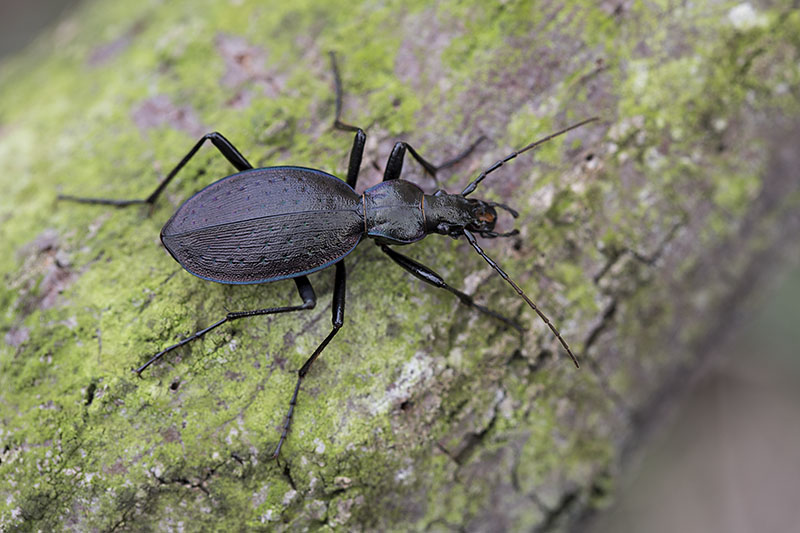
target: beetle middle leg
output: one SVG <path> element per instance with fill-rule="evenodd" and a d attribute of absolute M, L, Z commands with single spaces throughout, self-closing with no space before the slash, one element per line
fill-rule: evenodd
<path fill-rule="evenodd" d="M 378 245 L 383 252 L 387 254 L 391 259 L 418 279 L 436 287 L 444 289 L 458 297 L 462 304 L 471 307 L 504 323 L 522 333 L 523 329 L 518 323 L 494 311 L 476 303 L 471 296 L 448 285 L 441 276 L 428 267 L 404 255 L 399 253 L 384 244 Z"/>
<path fill-rule="evenodd" d="M 79 203 L 111 205 L 118 207 L 140 204 L 148 204 L 152 206 L 161 193 L 175 176 L 196 153 L 208 139 L 238 171 L 251 170 L 252 166 L 233 144 L 218 132 L 210 132 L 199 139 L 192 148 L 159 184 L 155 190 L 145 199 L 110 199 L 81 197 L 60 194 L 56 197 L 60 200 L 74 201 Z"/>
<path fill-rule="evenodd" d="M 294 279 L 299 295 L 303 301 L 303 305 L 277 307 L 254 310 L 234 312 L 229 312 L 224 318 L 205 328 L 196 332 L 191 336 L 162 350 L 149 359 L 146 363 L 134 370 L 139 375 L 152 364 L 169 352 L 203 336 L 207 333 L 227 322 L 242 318 L 249 317 L 290 312 L 313 309 L 316 304 L 316 297 L 312 286 L 306 276 L 301 276 Z"/>
<path fill-rule="evenodd" d="M 339 130 L 355 132 L 354 142 L 351 150 L 348 168 L 347 184 L 352 188 L 355 188 L 360 168 L 366 141 L 366 135 L 362 128 L 345 123 L 341 121 L 342 101 L 343 92 L 340 75 L 336 61 L 335 53 L 331 51 L 329 54 L 335 82 L 335 109 L 334 128 Z"/>
<path fill-rule="evenodd" d="M 335 264 L 335 278 L 332 305 L 332 330 L 316 349 L 299 370 L 296 385 L 289 406 L 280 438 L 272 457 L 277 458 L 280 452 L 282 446 L 288 434 L 297 400 L 301 382 L 308 372 L 311 366 L 332 339 L 343 325 L 345 305 L 346 279 L 346 269 L 343 260 Z"/>
<path fill-rule="evenodd" d="M 335 109 L 334 128 L 339 130 L 356 132 L 349 162 L 347 184 L 354 188 L 356 183 L 366 141 L 366 136 L 362 128 L 345 123 L 341 119 L 343 93 L 341 79 L 336 59 L 335 52 L 329 52 L 335 84 Z M 465 150 L 453 158 L 437 166 L 427 161 L 411 146 L 405 142 L 397 142 L 391 153 L 385 169 L 383 181 L 396 179 L 400 177 L 406 151 L 410 152 L 420 165 L 436 180 L 438 171 L 453 166 L 468 156 L 486 137 L 481 136 Z"/>

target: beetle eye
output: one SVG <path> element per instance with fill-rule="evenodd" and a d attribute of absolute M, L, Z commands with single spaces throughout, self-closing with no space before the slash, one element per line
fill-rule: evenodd
<path fill-rule="evenodd" d="M 496 218 L 495 214 L 487 211 L 482 212 L 478 213 L 477 219 L 482 222 L 489 224 L 494 224 Z"/>
<path fill-rule="evenodd" d="M 472 211 L 473 221 L 472 225 L 475 231 L 481 231 L 486 230 L 491 231 L 495 226 L 497 218 L 497 214 L 494 208 L 489 204 L 481 201 L 477 201 L 472 205 L 474 206 Z"/>

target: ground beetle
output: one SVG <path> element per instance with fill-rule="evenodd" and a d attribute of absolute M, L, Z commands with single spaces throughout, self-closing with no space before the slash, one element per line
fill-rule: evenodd
<path fill-rule="evenodd" d="M 335 279 L 332 304 L 332 330 L 299 370 L 297 380 L 273 458 L 277 458 L 288 434 L 302 378 L 344 323 L 346 272 L 343 260 L 365 236 L 372 238 L 384 253 L 418 279 L 456 295 L 462 303 L 520 330 L 518 324 L 473 301 L 472 297 L 448 285 L 436 272 L 389 247 L 413 243 L 434 232 L 454 238 L 463 237 L 545 322 L 578 367 L 576 357 L 553 324 L 477 243 L 475 234 L 485 238 L 508 237 L 518 232 L 496 233 L 497 207 L 516 217 L 518 213 L 504 204 L 467 198 L 487 175 L 527 150 L 596 119 L 590 118 L 542 138 L 492 164 L 456 195 L 440 190 L 428 196 L 416 185 L 400 178 L 406 150 L 431 176 L 466 157 L 478 143 L 443 165 L 433 166 L 405 142 L 396 142 L 386 165 L 383 182 L 359 195 L 354 191 L 366 141 L 363 129 L 341 122 L 342 85 L 334 54 L 330 54 L 335 83 L 335 129 L 355 132 L 346 182 L 320 170 L 291 166 L 254 168 L 226 138 L 217 132 L 204 135 L 146 199 L 118 200 L 59 195 L 59 199 L 121 207 L 138 204 L 153 204 L 163 190 L 208 139 L 239 172 L 207 186 L 180 206 L 161 231 L 162 243 L 182 268 L 203 279 L 226 284 L 255 284 L 293 278 L 303 304 L 229 313 L 224 318 L 156 354 L 135 371 L 138 375 L 166 353 L 197 339 L 226 322 L 247 317 L 314 309 L 317 297 L 306 275 L 335 265 Z"/>

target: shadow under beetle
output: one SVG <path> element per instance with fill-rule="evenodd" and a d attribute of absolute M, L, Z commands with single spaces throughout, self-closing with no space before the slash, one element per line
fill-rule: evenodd
<path fill-rule="evenodd" d="M 160 231 L 162 243 L 177 262 L 190 273 L 207 280 L 228 284 L 251 284 L 293 279 L 303 304 L 227 313 L 222 319 L 158 353 L 135 371 L 138 375 L 163 355 L 200 337 L 224 323 L 246 317 L 314 309 L 317 297 L 306 275 L 334 265 L 335 269 L 331 330 L 298 371 L 298 376 L 273 459 L 277 458 L 288 434 L 301 383 L 309 368 L 344 324 L 346 273 L 344 260 L 365 236 L 373 238 L 382 251 L 403 268 L 422 281 L 455 294 L 462 303 L 522 331 L 517 323 L 473 301 L 472 297 L 448 285 L 436 272 L 389 247 L 416 242 L 432 232 L 456 238 L 462 236 L 545 322 L 578 367 L 578 360 L 553 324 L 493 260 L 486 255 L 477 242 L 475 234 L 485 238 L 507 237 L 519 233 L 515 230 L 503 234 L 494 232 L 498 207 L 516 217 L 518 213 L 504 204 L 467 198 L 488 174 L 522 153 L 571 130 L 598 119 L 594 117 L 575 124 L 528 145 L 491 165 L 456 195 L 440 190 L 427 196 L 416 184 L 400 179 L 403 161 L 407 151 L 431 176 L 466 157 L 478 142 L 455 158 L 439 166 L 432 165 L 405 142 L 396 142 L 386 165 L 383 182 L 359 195 L 354 191 L 367 138 L 363 129 L 341 122 L 342 86 L 334 54 L 330 54 L 335 83 L 335 129 L 355 132 L 346 181 L 320 170 L 291 166 L 270 167 L 255 169 L 225 137 L 216 132 L 204 135 L 146 199 L 120 200 L 58 195 L 63 200 L 121 207 L 138 204 L 153 204 L 172 179 L 208 139 L 239 172 L 207 186 L 181 205 Z"/>

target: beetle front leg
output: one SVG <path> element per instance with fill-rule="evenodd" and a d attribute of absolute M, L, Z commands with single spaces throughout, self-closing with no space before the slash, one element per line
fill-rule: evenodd
<path fill-rule="evenodd" d="M 476 303 L 471 296 L 448 285 L 439 274 L 422 264 L 404 255 L 397 252 L 385 245 L 379 245 L 382 251 L 386 254 L 399 265 L 417 278 L 435 287 L 444 289 L 458 297 L 461 303 L 469 307 L 473 308 L 502 322 L 522 333 L 524 329 L 514 321 L 494 311 Z"/>
<path fill-rule="evenodd" d="M 486 137 L 481 136 L 471 145 L 465 150 L 453 158 L 437 166 L 432 164 L 422 157 L 412 146 L 405 142 L 401 141 L 396 143 L 390 155 L 386 165 L 383 181 L 387 181 L 398 179 L 401 175 L 404 158 L 407 150 L 411 155 L 434 179 L 438 184 L 437 173 L 441 170 L 453 166 L 468 156 Z"/>
<path fill-rule="evenodd" d="M 252 169 L 252 165 L 245 158 L 223 135 L 217 132 L 212 132 L 203 136 L 163 180 L 159 184 L 155 190 L 146 198 L 124 200 L 80 197 L 58 194 L 57 199 L 77 202 L 81 203 L 110 205 L 121 207 L 138 204 L 148 204 L 152 206 L 161 193 L 175 176 L 198 151 L 205 141 L 209 140 L 237 170 L 242 171 Z"/>
<path fill-rule="evenodd" d="M 289 431 L 294 411 L 296 404 L 301 382 L 308 372 L 311 366 L 342 326 L 344 317 L 346 284 L 346 269 L 343 260 L 335 265 L 335 278 L 332 305 L 332 330 L 316 349 L 299 370 L 296 385 L 290 401 L 289 408 L 285 420 L 281 436 L 272 457 L 274 460 L 278 457 L 282 446 L 286 439 Z"/>

